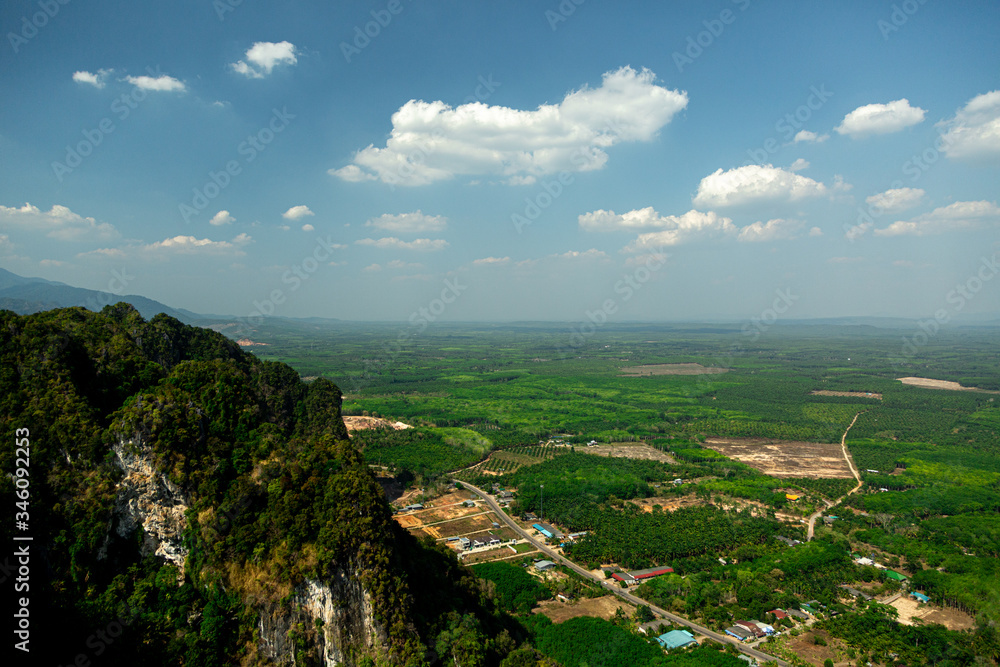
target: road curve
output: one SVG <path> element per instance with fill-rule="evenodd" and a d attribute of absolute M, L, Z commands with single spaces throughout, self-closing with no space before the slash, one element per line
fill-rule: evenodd
<path fill-rule="evenodd" d="M 841 442 L 843 455 L 851 471 L 857 482 L 856 486 L 846 494 L 832 503 L 827 503 L 827 507 L 814 513 L 809 517 L 807 537 L 807 542 L 813 540 L 815 522 L 824 512 L 838 505 L 848 496 L 854 493 L 860 489 L 862 485 L 860 476 L 846 447 L 846 438 L 848 433 L 863 411 L 856 414 L 854 418 L 843 434 Z"/>
<path fill-rule="evenodd" d="M 746 645 L 727 635 L 718 633 L 705 627 L 698 625 L 687 619 L 667 611 L 652 604 L 615 586 L 610 585 L 589 571 L 576 564 L 537 540 L 510 518 L 487 492 L 465 481 L 453 479 L 453 483 L 458 483 L 480 496 L 497 515 L 518 534 L 552 559 L 560 562 L 573 570 L 578 574 L 601 585 L 603 588 L 634 605 L 648 605 L 652 611 L 673 622 L 687 627 L 718 642 L 733 644 L 739 651 L 761 662 L 771 661 L 783 667 L 790 667 L 787 662 Z"/>

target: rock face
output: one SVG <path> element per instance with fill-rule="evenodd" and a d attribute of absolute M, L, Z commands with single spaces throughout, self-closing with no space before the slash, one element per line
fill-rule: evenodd
<path fill-rule="evenodd" d="M 341 665 L 353 667 L 362 656 L 388 652 L 388 640 L 386 632 L 375 619 L 370 599 L 353 568 L 347 567 L 325 581 L 309 580 L 297 588 L 290 604 L 291 608 L 275 606 L 261 610 L 259 625 L 260 640 L 259 649 L 263 655 L 278 664 L 296 664 L 296 653 L 302 645 L 309 646 L 326 667 Z"/>
<path fill-rule="evenodd" d="M 114 516 L 115 531 L 120 537 L 127 538 L 141 526 L 143 531 L 142 555 L 155 555 L 163 558 L 180 569 L 179 579 L 183 579 L 185 559 L 188 551 L 183 547 L 183 534 L 188 525 L 185 515 L 189 500 L 179 487 L 155 469 L 151 449 L 141 441 L 119 439 L 113 447 L 116 463 L 126 474 L 119 484 L 113 512 Z"/>

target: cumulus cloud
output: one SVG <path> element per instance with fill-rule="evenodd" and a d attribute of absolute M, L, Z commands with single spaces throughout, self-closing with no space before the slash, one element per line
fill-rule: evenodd
<path fill-rule="evenodd" d="M 726 171 L 719 169 L 714 173 L 702 179 L 693 202 L 696 206 L 707 208 L 734 206 L 750 203 L 762 202 L 793 201 L 825 195 L 827 190 L 823 184 L 804 176 L 768 164 L 766 165 L 748 165 Z"/>
<path fill-rule="evenodd" d="M 721 218 L 713 212 L 703 213 L 694 209 L 679 216 L 668 215 L 663 217 L 652 206 L 620 214 L 607 210 L 599 210 L 578 216 L 579 227 L 585 231 L 600 232 L 623 231 L 636 231 L 646 229 L 655 229 L 680 232 L 682 236 L 686 233 L 710 229 L 726 229 L 731 226 L 731 219 Z"/>
<path fill-rule="evenodd" d="M 282 214 L 282 217 L 288 220 L 298 220 L 307 216 L 312 216 L 315 214 L 305 205 L 297 205 L 290 208 Z"/>
<path fill-rule="evenodd" d="M 839 126 L 834 128 L 839 134 L 858 138 L 866 136 L 896 132 L 911 126 L 918 124 L 924 120 L 926 110 L 918 107 L 912 107 L 906 98 L 883 104 L 871 104 L 859 107 L 847 114 Z"/>
<path fill-rule="evenodd" d="M 88 84 L 100 89 L 105 88 L 107 76 L 113 72 L 113 70 L 107 69 L 100 69 L 96 74 L 86 71 L 77 71 L 73 73 L 72 78 L 75 82 Z"/>
<path fill-rule="evenodd" d="M 278 43 L 270 42 L 256 42 L 245 53 L 246 59 L 231 63 L 230 67 L 238 73 L 248 77 L 259 79 L 270 74 L 275 67 L 282 64 L 293 65 L 297 63 L 296 48 L 291 42 L 283 41 Z"/>
<path fill-rule="evenodd" d="M 227 210 L 221 210 L 213 216 L 209 222 L 212 226 L 221 226 L 230 224 L 236 220 L 233 218 Z"/>
<path fill-rule="evenodd" d="M 740 230 L 737 240 L 741 242 L 767 242 L 794 238 L 803 225 L 801 221 L 784 219 L 771 219 L 765 223 L 758 221 Z"/>
<path fill-rule="evenodd" d="M 42 232 L 49 238 L 68 241 L 93 240 L 107 240 L 119 237 L 117 230 L 110 223 L 98 223 L 94 218 L 80 216 L 64 206 L 55 205 L 48 211 L 43 211 L 29 203 L 19 208 L 0 206 L 0 228 L 18 229 Z"/>
<path fill-rule="evenodd" d="M 823 235 L 822 229 L 818 227 L 814 226 L 809 231 L 809 237 L 818 237 Z"/>
<path fill-rule="evenodd" d="M 829 138 L 829 134 L 825 134 L 819 135 L 814 132 L 806 130 L 800 130 L 793 138 L 793 143 L 799 143 L 803 142 L 812 143 L 821 143 L 825 141 Z"/>
<path fill-rule="evenodd" d="M 507 256 L 500 258 L 491 256 L 485 258 L 477 259 L 472 262 L 472 266 L 501 266 L 508 265 L 511 260 L 509 256 Z"/>
<path fill-rule="evenodd" d="M 1000 209 L 995 202 L 981 201 L 960 201 L 945 207 L 941 207 L 908 221 L 897 221 L 885 228 L 877 229 L 873 232 L 877 236 L 889 236 L 912 235 L 918 236 L 939 234 L 957 231 L 966 231 L 979 229 L 1000 224 Z"/>
<path fill-rule="evenodd" d="M 441 101 L 410 100 L 391 116 L 392 130 L 384 148 L 371 145 L 356 152 L 350 165 L 328 172 L 348 182 L 378 179 L 386 183 L 411 186 L 424 185 L 462 175 L 497 176 L 512 184 L 531 184 L 540 175 L 564 171 L 576 172 L 601 169 L 609 158 L 605 149 L 622 142 L 649 141 L 688 103 L 687 93 L 655 85 L 655 74 L 647 69 L 637 71 L 628 66 L 604 74 L 600 88 L 587 87 L 568 93 L 559 104 L 544 104 L 531 111 L 474 102 L 453 107 Z"/>
<path fill-rule="evenodd" d="M 418 210 L 414 212 L 395 215 L 387 214 L 366 221 L 365 226 L 371 227 L 391 233 L 424 233 L 444 231 L 447 225 L 447 217 L 427 215 Z"/>
<path fill-rule="evenodd" d="M 950 158 L 1000 158 L 1000 90 L 976 96 L 957 112 L 955 117 L 937 124 L 945 130 L 942 135 L 943 151 Z"/>
<path fill-rule="evenodd" d="M 806 160 L 802 158 L 797 158 L 789 167 L 789 171 L 795 172 L 804 170 L 810 168 L 810 163 Z"/>
<path fill-rule="evenodd" d="M 167 75 L 161 75 L 156 77 L 144 75 L 138 77 L 128 76 L 123 80 L 139 88 L 147 91 L 162 92 L 185 92 L 186 88 L 185 84 L 177 79 Z"/>
<path fill-rule="evenodd" d="M 892 189 L 867 197 L 865 201 L 872 208 L 884 214 L 892 214 L 912 208 L 922 203 L 925 193 L 924 189 L 904 187 Z"/>
<path fill-rule="evenodd" d="M 246 254 L 241 248 L 254 241 L 248 234 L 241 233 L 229 241 L 213 241 L 207 238 L 202 239 L 188 235 L 180 235 L 148 244 L 132 244 L 118 248 L 103 248 L 79 254 L 78 257 L 96 257 L 122 259 L 128 257 L 148 261 L 162 261 L 177 256 L 207 256 L 230 257 L 242 256 Z"/>
<path fill-rule="evenodd" d="M 356 241 L 357 245 L 369 246 L 384 249 L 399 249 L 423 251 L 434 251 L 443 249 L 449 246 L 448 242 L 442 239 L 417 239 L 407 242 L 395 237 L 386 237 L 378 239 L 367 238 Z"/>
<path fill-rule="evenodd" d="M 552 255 L 551 257 L 555 259 L 578 260 L 601 259 L 607 258 L 607 254 L 603 251 L 592 248 L 585 251 L 568 251 L 564 253 Z"/>
<path fill-rule="evenodd" d="M 311 224 L 307 223 L 302 225 L 301 229 L 303 230 L 301 231 L 309 232 L 314 231 L 315 227 Z"/>
<path fill-rule="evenodd" d="M 659 224 L 660 230 L 641 234 L 622 250 L 628 253 L 639 253 L 698 240 L 732 236 L 738 231 L 730 218 L 720 216 L 713 212 L 704 213 L 694 210 L 679 216 L 660 216 L 653 211 Z"/>

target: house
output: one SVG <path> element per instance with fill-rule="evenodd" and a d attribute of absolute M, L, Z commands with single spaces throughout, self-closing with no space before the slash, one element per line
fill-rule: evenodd
<path fill-rule="evenodd" d="M 524 515 L 524 519 L 527 521 L 534 521 L 538 520 L 539 517 L 535 515 L 536 514 L 530 512 L 526 512 Z"/>
<path fill-rule="evenodd" d="M 873 560 L 869 558 L 865 557 L 860 557 L 855 559 L 855 563 L 861 566 L 872 566 L 875 564 Z"/>
<path fill-rule="evenodd" d="M 513 493 L 508 490 L 504 490 L 499 493 L 498 496 L 501 499 L 508 500 L 513 498 Z"/>
<path fill-rule="evenodd" d="M 817 610 L 813 608 L 810 604 L 806 603 L 800 603 L 800 609 L 807 614 L 811 616 L 815 615 L 817 612 Z"/>
<path fill-rule="evenodd" d="M 476 506 L 475 505 L 474 501 L 470 500 L 467 500 L 463 502 L 463 506 L 468 508 L 472 508 Z"/>
<path fill-rule="evenodd" d="M 737 625 L 725 629 L 725 633 L 742 641 L 746 641 L 752 638 L 754 635 L 744 628 Z"/>
<path fill-rule="evenodd" d="M 910 596 L 916 599 L 922 603 L 929 603 L 929 597 L 923 593 L 915 592 L 910 592 Z"/>
<path fill-rule="evenodd" d="M 871 600 L 873 597 L 859 590 L 849 586 L 845 584 L 840 586 L 840 588 L 844 589 L 851 597 L 856 598 L 861 598 L 865 600 Z"/>
<path fill-rule="evenodd" d="M 734 626 L 743 628 L 756 638 L 762 638 L 766 636 L 766 634 L 762 629 L 758 627 L 756 623 L 752 621 L 737 621 Z"/>
<path fill-rule="evenodd" d="M 471 539 L 463 537 L 458 539 L 460 545 L 463 549 L 467 549 L 471 548 Z"/>
<path fill-rule="evenodd" d="M 809 615 L 804 612 L 799 610 L 790 609 L 786 611 L 786 615 L 801 620 L 809 620 Z"/>
<path fill-rule="evenodd" d="M 801 543 L 800 541 L 782 536 L 776 536 L 777 540 L 789 546 L 795 546 Z"/>
<path fill-rule="evenodd" d="M 483 538 L 488 546 L 496 546 L 501 544 L 502 542 L 501 538 L 493 534 L 487 534 Z"/>
<path fill-rule="evenodd" d="M 897 581 L 901 583 L 905 582 L 908 580 L 906 576 L 900 573 L 893 570 L 886 570 L 886 578 Z"/>
<path fill-rule="evenodd" d="M 784 610 L 780 609 L 775 609 L 767 612 L 775 617 L 775 619 L 780 620 L 788 617 L 788 614 Z"/>
<path fill-rule="evenodd" d="M 552 569 L 557 566 L 554 562 L 547 560 L 541 560 L 533 564 L 535 568 L 540 571 L 547 571 Z"/>
<path fill-rule="evenodd" d="M 657 637 L 657 642 L 665 649 L 669 650 L 686 646 L 697 643 L 692 634 L 685 630 L 674 630 Z"/>
<path fill-rule="evenodd" d="M 419 503 L 414 503 L 416 504 L 411 504 L 403 508 L 405 511 L 420 510 L 424 509 L 424 505 Z"/>
<path fill-rule="evenodd" d="M 634 571 L 626 573 L 616 573 L 612 574 L 612 578 L 627 585 L 635 585 L 645 580 L 658 576 L 671 573 L 674 571 L 672 567 L 657 567 Z"/>
<path fill-rule="evenodd" d="M 791 501 L 795 501 L 799 499 L 799 495 L 795 494 L 785 494 L 786 499 Z"/>
<path fill-rule="evenodd" d="M 533 528 L 547 538 L 551 538 L 554 537 L 553 533 L 543 526 L 544 525 L 539 523 L 535 523 L 531 525 Z"/>
<path fill-rule="evenodd" d="M 666 625 L 665 621 L 661 619 L 657 619 L 642 624 L 638 626 L 637 631 L 645 635 L 658 633 L 660 628 Z"/>

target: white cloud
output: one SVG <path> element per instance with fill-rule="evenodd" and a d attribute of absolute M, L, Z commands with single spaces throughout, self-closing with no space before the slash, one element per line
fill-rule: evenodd
<path fill-rule="evenodd" d="M 125 81 L 143 90 L 161 92 L 185 92 L 186 88 L 185 84 L 177 79 L 167 75 L 163 75 L 156 77 L 143 75 L 137 77 L 129 76 L 125 77 Z"/>
<path fill-rule="evenodd" d="M 247 234 L 241 233 L 229 241 L 213 241 L 207 238 L 201 239 L 187 235 L 181 235 L 148 244 L 132 244 L 117 248 L 103 248 L 78 254 L 82 258 L 94 256 L 98 257 L 119 259 L 130 258 L 148 261 L 163 261 L 175 256 L 212 256 L 231 257 L 242 256 L 246 254 L 241 248 L 254 240 Z"/>
<path fill-rule="evenodd" d="M 234 71 L 247 77 L 259 79 L 270 74 L 276 66 L 282 64 L 293 65 L 297 63 L 296 48 L 291 42 L 283 41 L 278 43 L 270 42 L 256 42 L 245 53 L 246 60 L 240 60 L 230 65 Z"/>
<path fill-rule="evenodd" d="M 420 270 L 426 267 L 420 263 L 410 263 L 400 260 L 393 260 L 387 263 L 387 268 L 399 270 Z"/>
<path fill-rule="evenodd" d="M 600 259 L 607 259 L 607 254 L 603 251 L 592 248 L 582 252 L 578 251 L 567 251 L 567 252 L 550 256 L 555 259 L 579 260 Z"/>
<path fill-rule="evenodd" d="M 767 242 L 786 239 L 792 239 L 803 226 L 800 221 L 783 219 L 770 219 L 765 223 L 758 221 L 741 229 L 737 240 L 741 242 Z"/>
<path fill-rule="evenodd" d="M 939 208 L 908 221 L 897 221 L 885 228 L 877 229 L 873 232 L 877 236 L 889 236 L 912 235 L 919 236 L 980 229 L 984 227 L 1000 223 L 1000 209 L 995 202 L 981 201 L 961 201 Z"/>
<path fill-rule="evenodd" d="M 414 212 L 395 215 L 385 214 L 376 218 L 369 219 L 364 225 L 392 233 L 424 233 L 444 231 L 447 225 L 447 217 L 427 215 L 418 210 Z"/>
<path fill-rule="evenodd" d="M 829 134 L 825 134 L 819 135 L 814 132 L 806 130 L 800 130 L 794 137 L 793 142 L 796 143 L 806 142 L 811 143 L 821 143 L 825 141 L 829 138 Z"/>
<path fill-rule="evenodd" d="M 687 232 L 695 232 L 706 229 L 720 228 L 725 230 L 732 227 L 730 218 L 720 218 L 713 212 L 702 213 L 696 210 L 691 210 L 679 216 L 661 216 L 652 206 L 620 214 L 607 210 L 599 210 L 578 216 L 579 227 L 586 231 L 606 232 L 611 231 L 635 231 L 645 229 L 657 229 L 669 231 L 679 231 L 682 235 Z"/>
<path fill-rule="evenodd" d="M 702 179 L 693 202 L 696 206 L 707 208 L 734 206 L 750 203 L 768 201 L 793 201 L 825 195 L 827 190 L 823 184 L 804 176 L 768 165 L 748 165 L 726 171 L 719 169 L 714 173 Z"/>
<path fill-rule="evenodd" d="M 850 242 L 852 242 L 866 234 L 873 227 L 873 223 L 869 222 L 865 222 L 853 226 L 845 232 L 845 238 Z"/>
<path fill-rule="evenodd" d="M 823 236 L 823 232 L 822 232 L 821 228 L 815 226 L 810 229 L 808 236 L 812 237 L 816 237 Z"/>
<path fill-rule="evenodd" d="M 942 135 L 942 150 L 950 158 L 1000 158 L 1000 89 L 976 96 L 957 112 L 955 117 L 942 122 L 937 125 L 946 129 Z"/>
<path fill-rule="evenodd" d="M 892 189 L 865 198 L 866 203 L 881 214 L 892 214 L 912 208 L 922 203 L 925 193 L 924 189 L 903 187 Z"/>
<path fill-rule="evenodd" d="M 622 250 L 628 253 L 638 253 L 697 240 L 715 238 L 735 235 L 738 231 L 730 218 L 718 216 L 714 211 L 703 213 L 693 210 L 679 216 L 656 216 L 661 223 L 662 230 L 641 234 Z"/>
<path fill-rule="evenodd" d="M 501 266 L 508 265 L 511 260 L 509 256 L 507 256 L 500 258 L 491 256 L 485 258 L 477 259 L 472 262 L 472 266 Z"/>
<path fill-rule="evenodd" d="M 59 268 L 60 267 L 67 266 L 67 263 L 63 261 L 51 259 L 43 259 L 39 261 L 39 265 L 46 268 L 51 267 Z"/>
<path fill-rule="evenodd" d="M 797 158 L 789 167 L 789 171 L 795 172 L 804 170 L 810 168 L 810 163 L 806 160 L 802 158 Z"/>
<path fill-rule="evenodd" d="M 315 214 L 305 205 L 297 205 L 290 208 L 282 214 L 282 217 L 288 220 L 298 220 L 306 216 L 312 216 Z"/>
<path fill-rule="evenodd" d="M 221 210 L 213 216 L 209 223 L 214 226 L 221 226 L 230 224 L 236 220 L 233 218 L 227 210 Z"/>
<path fill-rule="evenodd" d="M 840 134 L 857 138 L 872 135 L 896 132 L 919 123 L 923 121 L 926 111 L 918 107 L 912 107 L 906 98 L 883 104 L 871 104 L 859 107 L 846 115 L 841 124 L 834 129 Z"/>
<path fill-rule="evenodd" d="M 449 246 L 447 241 L 440 239 L 418 239 L 407 242 L 394 237 L 387 237 L 378 239 L 367 238 L 356 241 L 358 245 L 370 246 L 382 249 L 399 249 L 425 251 L 434 251 L 443 249 Z"/>
<path fill-rule="evenodd" d="M 105 88 L 107 76 L 113 72 L 113 70 L 107 69 L 100 69 L 96 74 L 86 71 L 77 71 L 73 73 L 72 78 L 75 82 L 88 84 L 100 89 Z"/>
<path fill-rule="evenodd" d="M 310 232 L 315 230 L 315 227 L 311 224 L 307 223 L 302 225 L 301 229 L 306 232 Z"/>
<path fill-rule="evenodd" d="M 376 272 L 382 270 L 382 266 L 376 263 L 363 267 L 362 271 L 371 272 Z"/>
<path fill-rule="evenodd" d="M 646 68 L 639 71 L 625 67 L 604 74 L 600 88 L 585 87 L 567 94 L 559 104 L 544 104 L 531 111 L 474 102 L 453 107 L 441 101 L 410 100 L 391 116 L 392 130 L 384 148 L 371 145 L 356 152 L 350 165 L 328 172 L 350 183 L 377 178 L 387 183 L 411 186 L 424 185 L 462 175 L 490 175 L 503 177 L 508 183 L 525 184 L 533 182 L 536 177 L 561 171 L 579 172 L 603 168 L 608 157 L 605 149 L 622 142 L 649 141 L 689 102 L 686 93 L 655 85 L 655 75 Z"/>
<path fill-rule="evenodd" d="M 116 238 L 120 235 L 110 223 L 99 223 L 93 218 L 80 216 L 64 206 L 54 205 L 47 213 L 28 203 L 21 207 L 17 208 L 0 206 L 0 228 L 15 228 L 43 232 L 50 238 L 69 241 L 88 240 L 94 239 L 105 240 Z"/>

